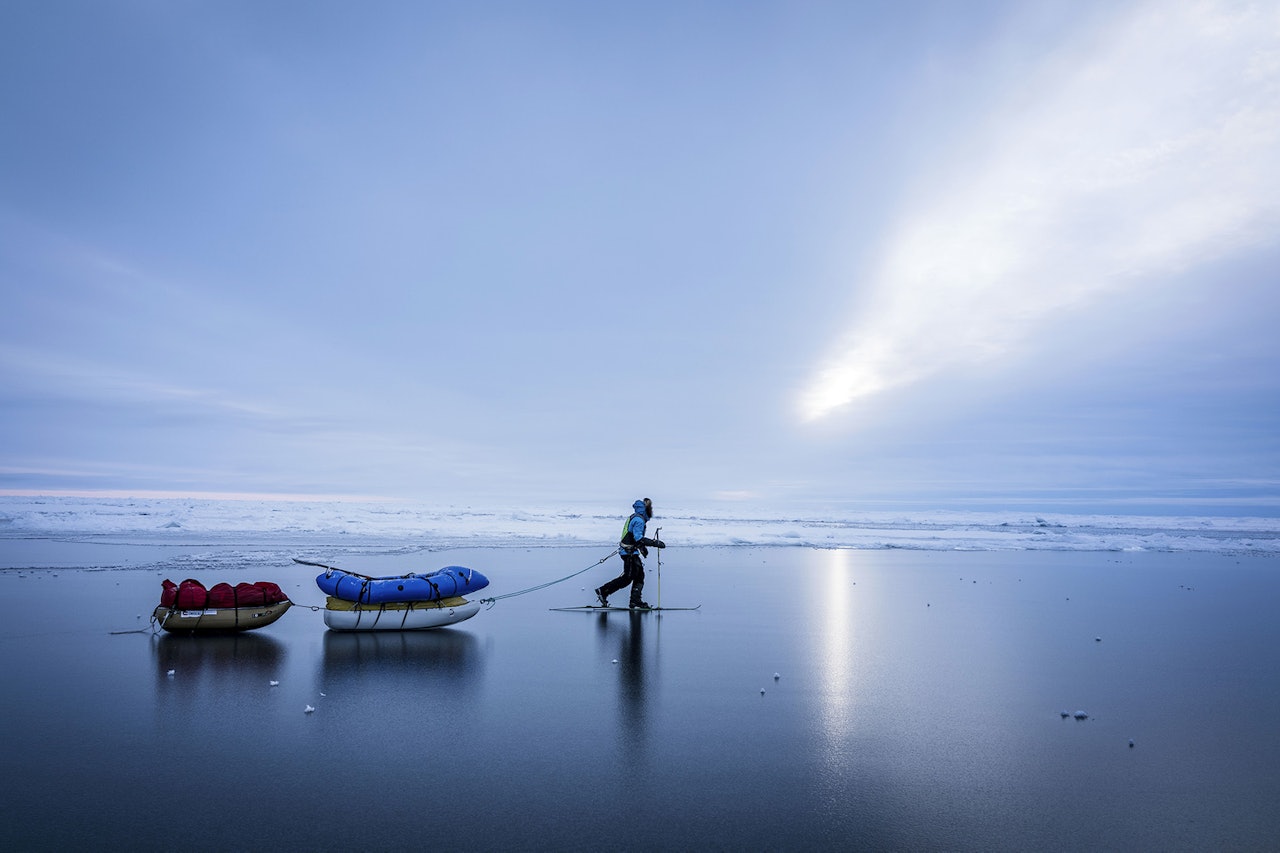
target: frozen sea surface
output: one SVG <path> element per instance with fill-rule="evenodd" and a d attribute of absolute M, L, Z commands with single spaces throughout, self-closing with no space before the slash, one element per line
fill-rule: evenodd
<path fill-rule="evenodd" d="M 646 599 L 702 610 L 646 614 L 553 612 L 552 607 L 581 604 L 620 567 L 600 543 L 446 547 L 365 532 L 350 546 L 336 533 L 307 533 L 296 516 L 278 531 L 236 532 L 225 521 L 196 532 L 202 514 L 161 516 L 144 536 L 113 520 L 110 532 L 11 535 L 32 518 L 7 509 L 12 530 L 0 540 L 0 595 L 6 795 L 0 802 L 0 844 L 4 849 L 415 850 L 442 844 L 454 849 L 1273 850 L 1280 839 L 1280 674 L 1280 561 L 1257 553 L 1035 549 L 986 550 L 675 545 L 650 562 Z M 313 571 L 290 562 L 293 555 L 330 560 L 366 574 L 394 574 L 460 563 L 484 571 L 500 595 L 589 569 L 555 586 L 503 600 L 453 628 L 420 634 L 342 635 L 324 630 Z M 253 634 L 222 638 L 154 635 L 145 628 L 163 577 L 277 581 L 298 605 L 278 622 Z"/>

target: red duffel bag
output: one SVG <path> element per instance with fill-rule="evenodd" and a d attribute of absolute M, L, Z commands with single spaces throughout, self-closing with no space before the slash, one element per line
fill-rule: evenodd
<path fill-rule="evenodd" d="M 267 603 L 263 591 L 257 584 L 252 584 L 244 582 L 238 584 L 235 588 L 236 601 L 240 607 L 257 607 L 262 606 Z"/>
<path fill-rule="evenodd" d="M 166 578 L 162 583 L 162 587 L 161 606 L 167 607 L 171 608 L 175 606 L 178 588 L 179 587 L 170 580 Z"/>
<path fill-rule="evenodd" d="M 179 584 L 177 591 L 175 604 L 177 608 L 187 610 L 204 609 L 206 606 L 208 593 L 205 587 L 198 581 L 194 579 L 186 579 Z"/>
<path fill-rule="evenodd" d="M 259 581 L 254 585 L 262 590 L 267 605 L 281 603 L 289 599 L 282 591 L 278 585 L 272 582 Z"/>
<path fill-rule="evenodd" d="M 208 590 L 207 608 L 233 608 L 237 606 L 237 597 L 234 590 L 229 583 L 222 582 L 217 584 Z"/>

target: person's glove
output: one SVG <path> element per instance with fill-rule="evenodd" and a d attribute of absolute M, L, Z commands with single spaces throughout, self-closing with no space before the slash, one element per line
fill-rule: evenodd
<path fill-rule="evenodd" d="M 637 543 L 638 549 L 642 556 L 647 558 L 648 554 L 648 550 L 646 546 L 643 542 Z"/>
<path fill-rule="evenodd" d="M 640 539 L 638 545 L 644 546 L 655 547 L 661 549 L 666 547 L 662 541 L 648 538 L 648 537 Z"/>
<path fill-rule="evenodd" d="M 660 540 L 655 540 L 655 546 L 659 549 L 663 549 L 666 547 L 664 542 Z"/>

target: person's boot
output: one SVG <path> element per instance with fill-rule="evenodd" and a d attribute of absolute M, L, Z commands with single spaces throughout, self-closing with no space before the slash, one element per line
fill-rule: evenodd
<path fill-rule="evenodd" d="M 601 607 L 608 607 L 607 596 L 602 592 L 600 588 L 594 590 Z"/>
<path fill-rule="evenodd" d="M 652 606 L 645 602 L 641 601 L 634 601 L 629 604 L 630 609 L 635 610 L 649 610 L 653 609 Z"/>

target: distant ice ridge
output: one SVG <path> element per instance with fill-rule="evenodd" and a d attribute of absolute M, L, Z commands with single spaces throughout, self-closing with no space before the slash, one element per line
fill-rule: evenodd
<path fill-rule="evenodd" d="M 273 541 L 422 548 L 605 545 L 615 543 L 627 508 L 486 510 L 466 507 L 428 507 L 386 502 L 216 500 L 161 498 L 0 497 L 0 539 L 49 537 L 67 539 L 104 537 L 142 542 L 264 543 Z M 650 536 L 661 526 L 663 539 L 685 546 L 785 545 L 821 548 L 947 550 L 1167 551 L 1280 554 L 1280 520 L 1271 518 L 1062 515 L 1031 515 L 992 511 L 829 514 L 802 518 L 756 511 L 740 515 L 679 509 L 650 521 Z"/>

